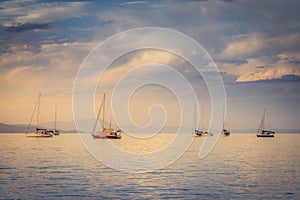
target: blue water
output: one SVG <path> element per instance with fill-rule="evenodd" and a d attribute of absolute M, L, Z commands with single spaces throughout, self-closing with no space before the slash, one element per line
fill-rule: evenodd
<path fill-rule="evenodd" d="M 275 138 L 256 138 L 254 134 L 233 134 L 228 137 L 221 137 L 212 152 L 201 161 L 198 157 L 198 151 L 202 138 L 196 138 L 193 145 L 181 158 L 171 165 L 163 169 L 148 173 L 136 174 L 121 172 L 108 168 L 95 159 L 86 151 L 77 134 L 65 134 L 52 138 L 26 138 L 25 134 L 0 134 L 1 155 L 0 166 L 0 199 L 7 199 L 169 199 L 291 199 L 300 199 L 300 134 L 277 134 Z"/>

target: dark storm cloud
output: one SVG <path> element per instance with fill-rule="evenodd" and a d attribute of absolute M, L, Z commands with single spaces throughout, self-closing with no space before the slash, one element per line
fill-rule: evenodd
<path fill-rule="evenodd" d="M 99 24 L 101 26 L 102 26 L 114 23 L 114 20 L 108 20 L 106 21 L 105 21 Z"/>
<path fill-rule="evenodd" d="M 21 32 L 30 30 L 43 29 L 48 29 L 52 26 L 51 25 L 50 23 L 25 23 L 23 24 L 19 24 L 15 26 L 4 26 L 4 31 L 9 32 Z"/>

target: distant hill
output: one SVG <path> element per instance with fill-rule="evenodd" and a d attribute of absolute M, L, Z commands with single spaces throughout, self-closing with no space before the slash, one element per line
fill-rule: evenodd
<path fill-rule="evenodd" d="M 0 133 L 23 133 L 28 132 L 28 125 L 22 124 L 8 124 L 0 123 Z M 57 122 L 58 126 L 60 127 L 64 126 L 63 129 L 57 129 L 62 133 L 77 133 L 77 131 L 73 122 Z M 273 130 L 277 133 L 300 133 L 300 129 L 275 129 Z M 246 129 L 242 130 L 230 130 L 232 134 L 233 133 L 256 133 L 257 129 Z M 168 133 L 172 133 L 177 131 L 177 127 L 166 127 L 161 130 L 161 132 Z M 50 121 L 49 123 L 45 122 L 47 123 L 40 124 L 43 125 L 39 128 L 47 127 L 50 129 L 54 128 L 52 127 Z M 86 126 L 88 127 L 92 127 L 91 122 L 87 121 L 88 122 Z M 31 127 L 30 131 L 35 131 L 35 126 Z M 187 128 L 186 131 L 189 132 L 191 128 Z M 85 132 L 83 131 L 78 131 L 81 132 Z"/>
<path fill-rule="evenodd" d="M 28 132 L 28 125 L 20 124 L 8 124 L 0 123 L 0 133 L 23 133 Z M 71 129 L 72 130 L 67 130 L 57 129 L 62 133 L 77 133 L 77 130 Z M 35 127 L 31 127 L 29 131 L 34 131 L 35 129 Z M 43 128 L 42 126 L 39 128 Z"/>
<path fill-rule="evenodd" d="M 275 129 L 273 130 L 277 133 L 300 133 L 300 130 L 296 129 Z"/>
<path fill-rule="evenodd" d="M 28 129 L 28 127 L 24 125 L 12 125 L 1 123 L 0 124 L 0 133 L 25 133 Z"/>
<path fill-rule="evenodd" d="M 300 130 L 298 129 L 271 129 L 276 132 L 274 133 L 300 133 Z M 233 130 L 230 132 L 235 133 L 256 133 L 257 131 L 257 129 L 244 129 L 242 130 Z"/>

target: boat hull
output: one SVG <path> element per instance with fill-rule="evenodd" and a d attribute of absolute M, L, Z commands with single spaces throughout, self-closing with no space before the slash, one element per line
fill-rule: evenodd
<path fill-rule="evenodd" d="M 193 137 L 201 137 L 202 136 L 202 132 L 198 130 L 195 130 L 193 134 Z"/>
<path fill-rule="evenodd" d="M 274 137 L 275 133 L 274 131 L 270 131 L 262 130 L 262 132 L 257 133 L 257 137 Z"/>
<path fill-rule="evenodd" d="M 224 136 L 225 137 L 230 135 L 230 131 L 228 131 L 224 129 L 222 132 L 222 136 Z"/>
<path fill-rule="evenodd" d="M 53 134 L 57 136 L 60 135 L 60 132 L 55 130 Z"/>
<path fill-rule="evenodd" d="M 213 134 L 211 133 L 203 133 L 202 136 L 213 136 Z"/>
<path fill-rule="evenodd" d="M 33 137 L 46 138 L 53 137 L 53 135 L 51 134 L 37 133 L 26 133 L 26 136 L 29 137 Z"/>
<path fill-rule="evenodd" d="M 257 137 L 276 137 L 273 135 L 266 135 L 258 134 Z"/>
<path fill-rule="evenodd" d="M 213 134 L 208 132 L 198 131 L 200 130 L 195 130 L 193 134 L 194 137 L 202 137 L 209 136 L 213 136 Z"/>
<path fill-rule="evenodd" d="M 92 135 L 94 139 L 121 139 L 121 136 L 119 135 L 115 136 L 117 135 L 104 135 L 94 134 Z"/>
<path fill-rule="evenodd" d="M 27 133 L 26 134 L 27 137 L 53 137 L 54 131 L 45 129 L 38 128 L 37 127 L 35 132 Z"/>

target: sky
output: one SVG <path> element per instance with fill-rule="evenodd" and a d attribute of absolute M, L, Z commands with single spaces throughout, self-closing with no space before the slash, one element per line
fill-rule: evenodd
<path fill-rule="evenodd" d="M 31 116 L 38 92 L 42 92 L 41 121 L 53 121 L 55 106 L 58 106 L 58 121 L 73 121 L 72 98 L 73 88 L 77 72 L 85 58 L 97 45 L 113 35 L 133 28 L 152 27 L 161 27 L 175 30 L 185 34 L 201 44 L 217 65 L 224 82 L 227 99 L 226 127 L 230 129 L 245 129 L 257 127 L 264 108 L 266 108 L 268 126 L 273 129 L 287 128 L 292 129 L 299 129 L 300 109 L 300 1 L 260 0 L 247 1 L 233 0 L 198 1 L 194 0 L 136 1 L 20 1 L 0 1 L 0 89 L 1 93 L 0 104 L 0 122 L 12 124 L 27 124 Z M 177 70 L 187 72 L 190 64 L 169 52 L 149 50 L 126 54 L 111 65 L 111 69 L 100 84 L 107 85 L 107 90 L 113 86 L 121 75 L 134 66 L 155 62 L 173 66 Z M 159 103 L 169 111 L 168 125 L 175 126 L 179 119 L 177 114 L 178 104 L 174 95 L 165 88 L 146 86 L 134 95 L 131 104 L 132 118 L 137 124 L 144 125 L 148 123 L 147 107 Z M 202 96 L 201 104 L 209 117 L 209 94 L 201 77 L 193 77 L 191 72 L 187 77 L 193 82 L 201 83 L 197 90 Z M 168 72 L 148 72 L 144 69 L 143 74 L 154 77 L 159 76 L 168 79 Z M 96 99 L 100 99 L 103 91 L 97 91 Z M 97 100 L 95 106 L 99 105 Z"/>

